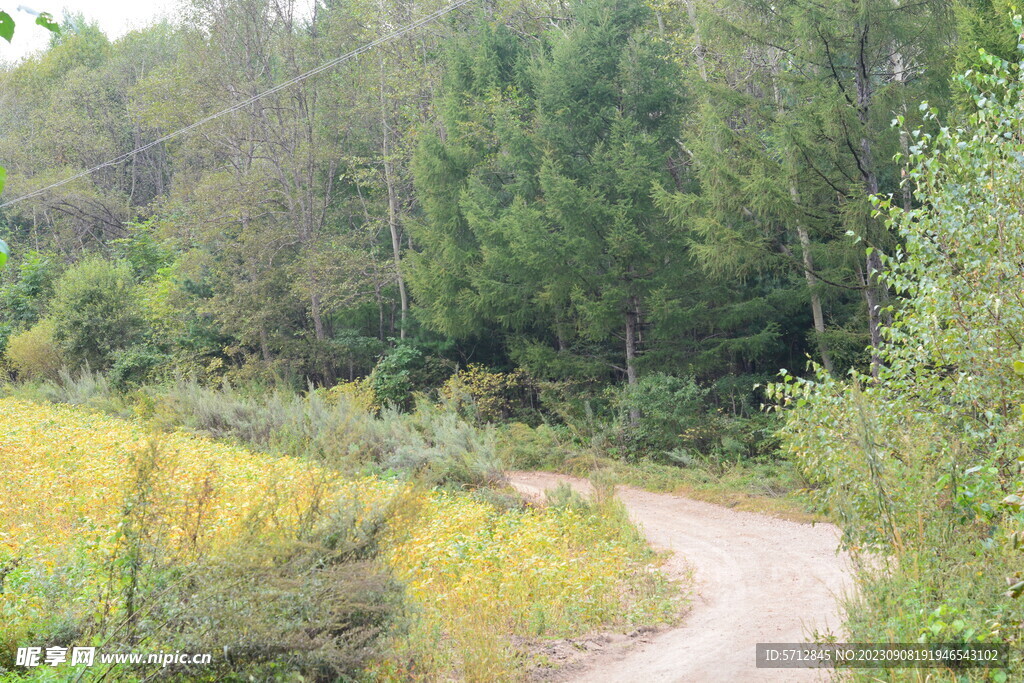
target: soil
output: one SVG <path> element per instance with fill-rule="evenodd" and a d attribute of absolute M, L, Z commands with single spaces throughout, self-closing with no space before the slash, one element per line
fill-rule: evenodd
<path fill-rule="evenodd" d="M 761 642 L 807 642 L 830 632 L 843 641 L 840 601 L 853 585 L 848 557 L 839 551 L 839 530 L 827 523 L 805 524 L 732 509 L 679 496 L 619 486 L 616 493 L 654 549 L 671 551 L 662 568 L 669 577 L 693 584 L 689 611 L 678 626 L 656 631 L 635 632 L 626 636 L 598 635 L 578 642 L 554 643 L 551 659 L 557 668 L 540 676 L 549 680 L 601 683 L 684 681 L 693 683 L 827 680 L 827 672 L 804 669 L 758 669 L 755 665 L 755 644 Z M 512 485 L 527 497 L 543 503 L 545 491 L 566 482 L 585 495 L 592 489 L 586 480 L 548 473 L 514 472 L 508 474 Z"/>

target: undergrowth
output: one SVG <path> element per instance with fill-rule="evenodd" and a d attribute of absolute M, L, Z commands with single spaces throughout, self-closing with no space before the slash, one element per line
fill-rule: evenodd
<path fill-rule="evenodd" d="M 126 421 L 70 406 L 41 405 L 10 398 L 0 400 L 7 430 L 0 436 L 0 455 L 7 467 L 0 485 L 0 517 L 7 521 L 0 537 L 0 680 L 67 678 L 81 672 L 69 666 L 15 671 L 14 651 L 23 646 L 100 646 L 106 651 L 176 651 L 213 653 L 212 667 L 170 666 L 159 675 L 183 680 L 268 679 L 299 674 L 306 680 L 324 681 L 356 676 L 390 680 L 461 678 L 468 680 L 519 679 L 529 662 L 516 647 L 515 636 L 549 637 L 579 634 L 592 628 L 670 620 L 677 610 L 676 591 L 657 570 L 657 562 L 614 500 L 530 509 L 503 492 L 483 487 L 469 495 L 408 481 L 344 476 L 326 455 L 303 459 L 268 455 L 178 431 L 153 432 L 153 425 Z M 435 414 L 413 421 L 424 445 L 461 425 Z M 154 674 L 143 665 L 91 670 L 87 679 L 142 680 Z M 463 453 L 479 446 L 468 440 L 454 446 Z M 385 439 L 406 438 L 395 424 Z M 321 410 L 319 403 L 307 402 L 304 411 Z"/>

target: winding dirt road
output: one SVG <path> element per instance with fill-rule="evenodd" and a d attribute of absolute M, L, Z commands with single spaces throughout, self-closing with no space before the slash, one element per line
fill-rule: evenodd
<path fill-rule="evenodd" d="M 663 567 L 668 576 L 683 579 L 691 573 L 695 582 L 690 610 L 679 627 L 651 634 L 634 646 L 599 652 L 563 675 L 564 679 L 592 683 L 683 681 L 690 683 L 823 680 L 822 672 L 796 669 L 756 669 L 755 644 L 759 642 L 806 642 L 815 632 L 842 635 L 838 599 L 852 586 L 846 556 L 837 553 L 839 532 L 832 524 L 803 524 L 731 509 L 673 495 L 652 493 L 629 487 L 618 487 L 617 494 L 653 547 L 673 551 Z M 545 491 L 565 482 L 584 495 L 591 490 L 588 481 L 549 473 L 513 472 L 508 477 L 516 490 L 541 501 Z"/>

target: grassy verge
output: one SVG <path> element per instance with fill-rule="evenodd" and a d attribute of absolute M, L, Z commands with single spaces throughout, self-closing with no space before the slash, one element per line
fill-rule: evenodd
<path fill-rule="evenodd" d="M 801 522 L 825 520 L 811 499 L 803 494 L 806 482 L 792 462 L 784 459 L 707 459 L 690 461 L 685 465 L 665 464 L 645 459 L 627 460 L 609 457 L 605 448 L 598 444 L 582 445 L 545 425 L 533 428 L 520 424 L 511 424 L 498 429 L 496 445 L 501 461 L 511 469 L 535 469 L 586 477 L 597 475 L 606 482 L 633 486 L 655 492 L 674 493 L 742 510 L 761 513 Z"/>
<path fill-rule="evenodd" d="M 525 639 L 578 637 L 596 629 L 627 629 L 673 620 L 679 613 L 679 591 L 657 571 L 657 558 L 650 552 L 618 501 L 604 500 L 589 504 L 576 499 L 567 505 L 507 510 L 460 496 L 439 493 L 428 502 L 418 522 L 391 546 L 388 557 L 417 608 L 408 634 L 399 644 L 399 653 L 376 670 L 392 680 L 436 677 L 439 672 L 458 680 L 479 681 L 514 680 L 535 663 L 513 644 Z M 415 663 L 407 668 L 395 664 L 403 660 Z"/>
<path fill-rule="evenodd" d="M 804 483 L 792 463 L 785 461 L 768 463 L 736 463 L 713 469 L 697 467 L 685 468 L 648 462 L 634 463 L 612 462 L 609 467 L 612 479 L 616 482 L 658 492 L 674 493 L 736 509 L 770 515 L 799 522 L 825 521 L 826 517 L 813 509 L 811 502 L 801 493 Z"/>

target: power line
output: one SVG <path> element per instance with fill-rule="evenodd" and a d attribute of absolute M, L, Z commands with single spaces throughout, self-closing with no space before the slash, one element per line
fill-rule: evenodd
<path fill-rule="evenodd" d="M 167 134 L 133 150 L 62 180 L 25 194 L 0 204 L 0 209 L 43 194 L 48 191 L 92 174 L 102 169 L 119 163 L 162 143 L 185 134 L 217 118 L 239 110 L 259 100 L 319 74 L 374 48 L 434 21 L 439 18 L 468 3 L 473 0 L 457 0 L 451 4 L 429 14 L 420 19 L 360 47 L 333 59 L 311 70 L 283 82 L 269 89 L 215 113 L 207 116 L 187 126 Z"/>

